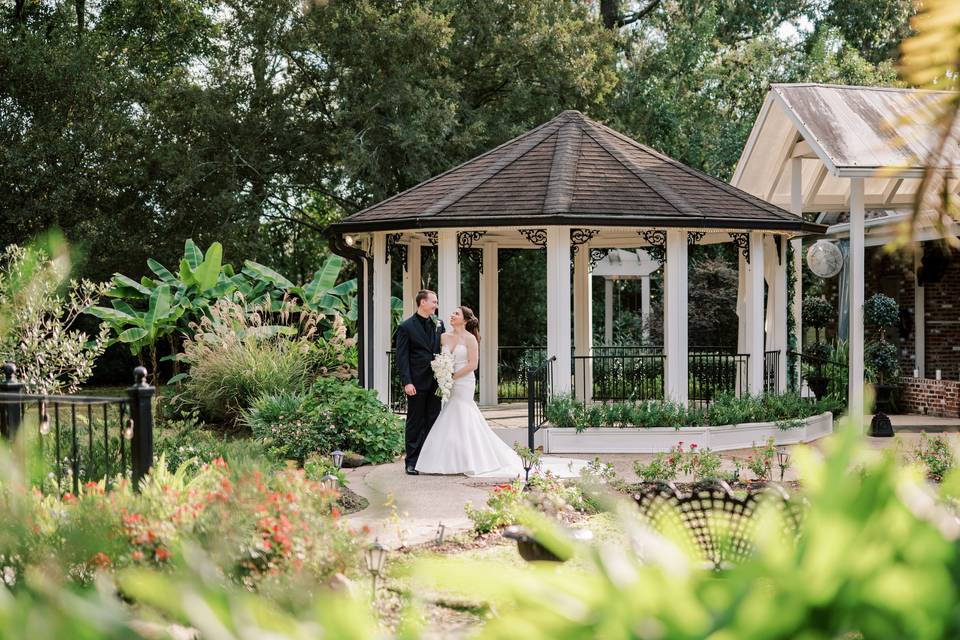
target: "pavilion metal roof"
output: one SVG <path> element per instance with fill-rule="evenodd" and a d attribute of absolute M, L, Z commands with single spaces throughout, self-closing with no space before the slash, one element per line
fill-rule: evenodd
<path fill-rule="evenodd" d="M 826 229 L 666 156 L 574 111 L 564 111 L 548 122 L 446 172 L 346 218 L 332 227 L 333 232 L 394 231 L 421 229 L 551 225 L 575 225 L 747 230 L 776 230 L 795 233 L 821 233 Z"/>

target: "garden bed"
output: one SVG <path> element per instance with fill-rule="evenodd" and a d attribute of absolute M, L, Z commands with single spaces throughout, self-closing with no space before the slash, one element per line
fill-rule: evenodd
<path fill-rule="evenodd" d="M 788 445 L 812 442 L 833 432 L 833 414 L 829 411 L 797 421 L 797 425 L 785 430 L 775 422 L 748 423 L 720 426 L 703 426 L 676 428 L 672 427 L 618 428 L 588 428 L 578 431 L 572 428 L 547 426 L 540 429 L 537 434 L 537 444 L 542 444 L 544 452 L 550 454 L 604 453 L 654 453 L 667 451 L 676 444 L 678 436 L 681 432 L 684 442 L 717 451 L 747 449 L 756 443 L 762 443 L 772 438 L 775 445 Z"/>

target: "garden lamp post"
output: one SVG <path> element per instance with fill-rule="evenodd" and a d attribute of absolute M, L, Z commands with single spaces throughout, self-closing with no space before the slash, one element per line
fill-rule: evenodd
<path fill-rule="evenodd" d="M 332 474 L 325 474 L 321 479 L 321 485 L 326 489 L 331 491 L 339 489 L 339 478 Z"/>
<path fill-rule="evenodd" d="M 374 543 L 369 546 L 366 552 L 366 560 L 367 568 L 371 575 L 372 581 L 372 599 L 376 598 L 377 580 L 381 575 L 385 563 L 387 552 L 386 548 L 381 545 L 376 538 Z"/>
<path fill-rule="evenodd" d="M 780 481 L 783 482 L 786 470 L 790 464 L 790 456 L 789 451 L 784 447 L 782 447 L 777 450 L 777 460 L 780 471 Z"/>
<path fill-rule="evenodd" d="M 533 466 L 533 461 L 532 457 L 528 456 L 523 456 L 522 459 L 523 468 L 525 473 L 525 484 L 529 482 L 529 474 Z"/>
<path fill-rule="evenodd" d="M 436 545 L 439 546 L 443 544 L 445 531 L 445 526 L 442 522 L 438 524 L 435 541 Z"/>
<path fill-rule="evenodd" d="M 340 450 L 336 450 L 331 453 L 331 459 L 334 466 L 339 471 L 342 467 L 344 457 L 344 453 Z"/>

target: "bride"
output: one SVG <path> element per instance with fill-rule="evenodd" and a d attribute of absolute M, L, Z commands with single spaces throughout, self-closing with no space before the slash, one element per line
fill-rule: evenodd
<path fill-rule="evenodd" d="M 416 466 L 417 472 L 435 474 L 464 474 L 474 477 L 515 477 L 524 475 L 522 462 L 518 454 L 492 431 L 474 401 L 475 374 L 479 361 L 479 321 L 469 307 L 461 306 L 454 309 L 449 319 L 451 329 L 441 336 L 442 351 L 452 353 L 454 360 L 453 386 L 449 399 L 443 407 L 425 441 Z M 587 462 L 579 460 L 544 458 L 540 466 L 541 470 L 548 470 L 558 476 L 577 476 Z"/>

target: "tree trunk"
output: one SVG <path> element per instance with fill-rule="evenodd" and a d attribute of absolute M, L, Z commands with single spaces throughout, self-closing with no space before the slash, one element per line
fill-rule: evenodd
<path fill-rule="evenodd" d="M 15 1 L 13 17 L 15 22 L 21 23 L 25 21 L 24 8 L 26 0 L 17 0 Z"/>
<path fill-rule="evenodd" d="M 79 36 L 84 32 L 85 26 L 85 0 L 75 0 L 75 6 L 77 21 L 77 30 Z"/>

